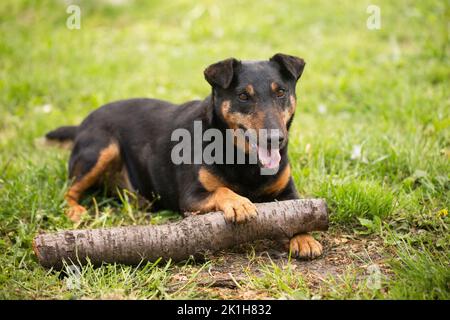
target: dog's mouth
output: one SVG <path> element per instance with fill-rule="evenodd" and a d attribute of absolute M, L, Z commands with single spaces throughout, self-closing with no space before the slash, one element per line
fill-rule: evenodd
<path fill-rule="evenodd" d="M 278 148 L 272 148 L 268 149 L 258 145 L 256 143 L 252 143 L 251 145 L 257 152 L 259 165 L 263 168 L 271 169 L 275 169 L 280 166 L 279 165 L 281 160 L 280 149 Z"/>

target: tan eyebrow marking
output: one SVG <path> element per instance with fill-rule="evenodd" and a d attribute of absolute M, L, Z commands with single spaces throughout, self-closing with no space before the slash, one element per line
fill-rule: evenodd
<path fill-rule="evenodd" d="M 282 116 L 285 123 L 286 123 L 290 120 L 294 113 L 296 108 L 296 102 L 297 104 L 295 97 L 292 95 L 290 95 L 290 104 L 289 108 L 285 109 Z"/>
<path fill-rule="evenodd" d="M 246 86 L 246 90 L 249 95 L 253 96 L 255 94 L 254 89 L 254 87 L 250 84 L 249 84 Z"/>
<path fill-rule="evenodd" d="M 294 111 L 295 110 L 297 102 L 296 103 L 296 98 L 292 95 L 290 95 L 290 99 L 291 107 Z"/>
<path fill-rule="evenodd" d="M 277 83 L 273 82 L 272 81 L 271 86 L 272 91 L 276 92 L 279 87 L 279 85 Z"/>

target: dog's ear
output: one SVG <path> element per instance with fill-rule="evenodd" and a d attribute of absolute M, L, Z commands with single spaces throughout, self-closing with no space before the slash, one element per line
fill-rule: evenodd
<path fill-rule="evenodd" d="M 216 87 L 218 86 L 225 89 L 229 87 L 233 79 L 234 74 L 236 69 L 240 62 L 234 58 L 230 58 L 225 60 L 220 61 L 211 65 L 204 70 L 204 74 L 205 78 L 212 87 Z"/>
<path fill-rule="evenodd" d="M 289 77 L 293 77 L 297 81 L 301 76 L 305 67 L 305 63 L 303 59 L 293 56 L 280 53 L 277 53 L 269 60 L 275 62 L 280 66 L 282 73 Z"/>

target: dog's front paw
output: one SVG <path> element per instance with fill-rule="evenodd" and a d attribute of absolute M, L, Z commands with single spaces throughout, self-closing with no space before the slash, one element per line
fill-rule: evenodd
<path fill-rule="evenodd" d="M 322 254 L 323 250 L 322 245 L 317 241 L 309 234 L 299 234 L 290 239 L 289 247 L 292 256 L 301 258 L 306 259 L 313 259 L 318 257 Z"/>
<path fill-rule="evenodd" d="M 67 209 L 66 214 L 70 220 L 76 223 L 77 221 L 78 223 L 81 218 L 81 216 L 85 214 L 88 211 L 83 206 L 79 205 L 73 205 L 75 206 L 71 206 Z"/>
<path fill-rule="evenodd" d="M 233 192 L 231 192 L 218 199 L 217 206 L 219 210 L 223 211 L 226 222 L 231 222 L 242 223 L 256 217 L 257 213 L 256 206 L 247 198 L 238 195 Z"/>

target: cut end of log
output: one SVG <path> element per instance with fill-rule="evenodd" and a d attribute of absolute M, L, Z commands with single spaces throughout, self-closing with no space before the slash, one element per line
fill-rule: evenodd
<path fill-rule="evenodd" d="M 41 255 L 40 256 L 40 252 L 36 242 L 38 238 L 38 236 L 36 236 L 32 241 L 32 247 L 33 251 L 37 257 L 39 262 L 41 262 L 43 259 Z"/>

